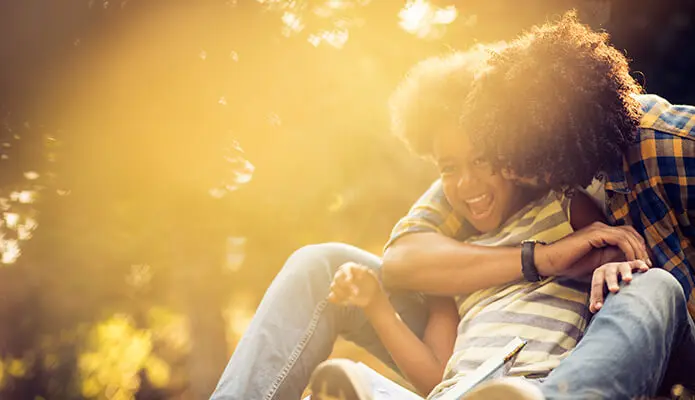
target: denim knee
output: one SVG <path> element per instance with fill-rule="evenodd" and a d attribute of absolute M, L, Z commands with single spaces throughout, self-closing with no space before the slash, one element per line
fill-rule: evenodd
<path fill-rule="evenodd" d="M 659 326 L 677 321 L 687 314 L 686 309 L 686 297 L 682 287 L 675 277 L 668 271 L 659 268 L 655 268 L 643 273 L 635 274 L 632 282 L 628 284 L 623 284 L 619 292 L 611 296 L 619 297 L 624 296 L 621 302 L 623 311 L 637 315 L 644 324 Z"/>
<path fill-rule="evenodd" d="M 354 247 L 343 243 L 331 242 L 326 243 L 313 244 L 302 247 L 294 252 L 288 259 L 281 273 L 294 279 L 299 279 L 315 283 L 326 284 L 330 283 L 338 268 L 343 264 L 350 261 L 356 262 L 360 262 L 359 257 L 356 252 L 361 251 Z M 368 267 L 377 268 L 373 263 L 365 263 Z"/>
<path fill-rule="evenodd" d="M 637 286 L 640 293 L 651 298 L 667 299 L 675 302 L 679 304 L 686 302 L 685 294 L 682 287 L 676 278 L 669 272 L 660 268 L 654 268 L 644 273 L 636 274 L 634 280 L 630 285 Z"/>

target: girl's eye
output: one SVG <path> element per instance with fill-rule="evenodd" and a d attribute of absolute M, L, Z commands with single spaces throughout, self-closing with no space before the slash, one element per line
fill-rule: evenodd
<path fill-rule="evenodd" d="M 456 167 L 452 165 L 445 165 L 440 168 L 440 172 L 442 175 L 451 174 L 455 172 L 456 171 Z"/>
<path fill-rule="evenodd" d="M 480 166 L 486 165 L 488 163 L 482 158 L 477 158 L 472 161 L 472 165 L 477 167 Z"/>

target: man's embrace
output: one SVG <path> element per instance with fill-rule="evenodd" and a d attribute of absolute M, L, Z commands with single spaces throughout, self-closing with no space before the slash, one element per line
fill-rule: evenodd
<path fill-rule="evenodd" d="M 635 275 L 629 285 L 619 282 L 621 268 L 603 269 L 593 277 L 592 309 L 600 309 L 577 346 L 539 387 L 546 398 L 594 398 L 623 399 L 655 394 L 664 375 L 667 383 L 691 383 L 695 360 L 695 330 L 686 310 L 686 295 L 691 293 L 693 272 L 687 259 L 691 246 L 689 187 L 689 174 L 695 176 L 691 135 L 695 137 L 695 108 L 671 106 L 657 97 L 639 95 L 640 88 L 629 75 L 625 56 L 607 44 L 607 36 L 591 31 L 569 15 L 556 23 L 537 28 L 500 50 L 489 62 L 474 52 L 423 71 L 416 68 L 402 84 L 419 95 L 396 108 L 394 129 L 420 154 L 423 146 L 431 146 L 433 135 L 454 119 L 497 173 L 523 184 L 570 193 L 569 188 L 588 185 L 594 176 L 607 175 L 605 204 L 613 221 L 630 223 L 619 227 L 595 223 L 549 245 L 536 244 L 533 260 L 522 263 L 522 248 L 480 246 L 462 242 L 476 232 L 455 211 L 436 182 L 394 230 L 383 259 L 343 243 L 308 246 L 293 253 L 271 285 L 221 379 L 212 399 L 298 399 L 317 365 L 328 357 L 338 334 L 358 344 L 393 366 L 391 358 L 360 308 L 329 303 L 330 284 L 339 266 L 352 261 L 378 273 L 389 291 L 391 304 L 414 334 L 421 338 L 429 316 L 420 292 L 433 295 L 463 294 L 538 276 L 582 276 L 600 266 L 601 260 L 586 260 L 595 248 L 619 248 L 627 260 L 648 260 L 650 251 L 658 269 Z M 603 299 L 605 285 L 613 292 Z"/>

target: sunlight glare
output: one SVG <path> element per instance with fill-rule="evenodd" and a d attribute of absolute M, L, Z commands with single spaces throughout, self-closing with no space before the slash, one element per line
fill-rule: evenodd
<path fill-rule="evenodd" d="M 152 280 L 153 272 L 151 267 L 147 264 L 135 264 L 131 265 L 131 269 L 130 273 L 126 277 L 126 282 L 131 286 L 137 288 L 141 288 L 148 284 Z"/>
<path fill-rule="evenodd" d="M 17 226 L 17 238 L 22 241 L 27 240 L 31 238 L 33 229 L 25 224 Z"/>
<path fill-rule="evenodd" d="M 235 343 L 244 333 L 250 324 L 255 311 L 254 296 L 249 292 L 236 292 L 232 297 L 228 307 L 224 313 L 228 328 L 228 341 L 231 343 Z"/>
<path fill-rule="evenodd" d="M 351 1 L 341 0 L 327 0 L 325 4 L 326 7 L 334 9 L 340 9 L 347 8 L 353 5 Z"/>
<path fill-rule="evenodd" d="M 24 177 L 28 180 L 34 180 L 39 178 L 39 174 L 37 172 L 33 171 L 28 171 L 24 173 Z"/>
<path fill-rule="evenodd" d="M 228 237 L 226 242 L 226 267 L 229 271 L 234 272 L 238 271 L 243 264 L 245 257 L 246 250 L 245 250 L 247 239 L 244 237 Z"/>
<path fill-rule="evenodd" d="M 315 47 L 318 47 L 321 43 L 325 43 L 335 48 L 340 49 L 344 46 L 348 39 L 349 35 L 347 29 L 337 29 L 330 31 L 321 31 L 318 33 L 309 35 L 307 40 Z"/>
<path fill-rule="evenodd" d="M 11 193 L 9 198 L 13 201 L 18 202 L 24 204 L 29 204 L 33 202 L 35 193 L 34 191 L 24 190 L 22 191 L 16 191 Z"/>
<path fill-rule="evenodd" d="M 442 8 L 436 6 L 425 0 L 409 0 L 406 4 L 400 11 L 398 15 L 400 20 L 399 24 L 404 30 L 421 38 L 428 38 L 440 35 L 442 26 L 450 24 L 457 18 L 458 14 L 456 7 L 452 5 Z"/>
<path fill-rule="evenodd" d="M 227 193 L 227 190 L 223 188 L 213 188 L 208 191 L 210 196 L 214 198 L 219 199 L 223 198 Z"/>
<path fill-rule="evenodd" d="M 294 13 L 289 11 L 285 11 L 282 17 L 282 21 L 284 26 L 283 29 L 283 33 L 285 36 L 289 36 L 293 33 L 301 32 L 305 27 L 301 20 L 301 19 L 298 15 Z"/>
<path fill-rule="evenodd" d="M 7 227 L 13 229 L 17 227 L 19 219 L 19 214 L 15 213 L 4 213 L 5 221 Z"/>
<path fill-rule="evenodd" d="M 244 159 L 242 169 L 233 171 L 235 175 L 234 183 L 239 185 L 247 183 L 251 181 L 253 174 L 255 170 L 255 166 L 248 161 Z"/>
<path fill-rule="evenodd" d="M 18 241 L 13 239 L 3 240 L 0 244 L 0 249 L 2 249 L 2 259 L 1 257 L 2 264 L 11 264 L 15 263 L 21 254 L 21 252 Z"/>

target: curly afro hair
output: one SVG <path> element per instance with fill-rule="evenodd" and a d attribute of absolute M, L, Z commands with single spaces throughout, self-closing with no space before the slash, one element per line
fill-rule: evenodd
<path fill-rule="evenodd" d="M 622 154 L 626 147 L 635 140 L 640 116 L 640 106 L 634 95 L 642 92 L 640 85 L 630 76 L 626 57 L 608 43 L 608 34 L 592 31 L 589 27 L 578 22 L 575 11 L 570 11 L 555 22 L 536 27 L 513 41 L 501 51 L 491 56 L 479 75 L 463 108 L 461 122 L 474 144 L 480 147 L 495 169 L 511 171 L 513 175 L 528 178 L 538 178 L 554 189 L 589 185 L 595 176 L 622 166 Z"/>
<path fill-rule="evenodd" d="M 392 133 L 405 142 L 412 152 L 424 158 L 428 158 L 432 156 L 434 138 L 439 130 L 458 126 L 464 102 L 471 89 L 476 73 L 491 54 L 491 48 L 479 45 L 465 52 L 457 52 L 437 57 L 428 58 L 412 67 L 391 96 L 389 101 Z"/>

